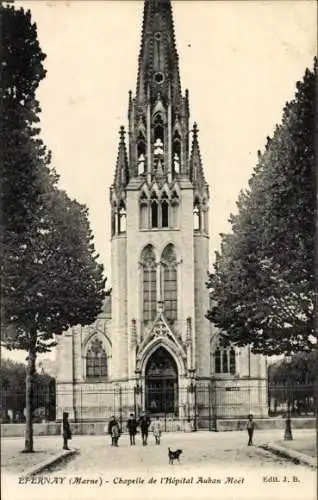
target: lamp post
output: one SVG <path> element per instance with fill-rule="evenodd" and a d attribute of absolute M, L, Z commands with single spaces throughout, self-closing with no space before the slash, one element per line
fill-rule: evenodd
<path fill-rule="evenodd" d="M 284 440 L 289 441 L 289 440 L 293 440 L 291 424 L 291 417 L 290 406 L 291 400 L 290 381 L 288 381 L 287 394 L 287 417 L 285 423 L 285 427 Z M 286 355 L 285 360 L 289 366 L 292 360 L 292 356 L 290 354 Z"/>
<path fill-rule="evenodd" d="M 117 384 L 115 386 L 116 393 L 118 393 L 119 397 L 119 414 L 120 430 L 122 433 L 122 419 L 122 389 L 121 385 Z"/>
<path fill-rule="evenodd" d="M 188 370 L 190 378 L 190 383 L 188 387 L 188 392 L 193 395 L 194 395 L 193 411 L 194 415 L 194 431 L 197 431 L 197 425 L 196 406 L 197 406 L 196 395 L 195 375 L 196 369 L 194 368 Z"/>

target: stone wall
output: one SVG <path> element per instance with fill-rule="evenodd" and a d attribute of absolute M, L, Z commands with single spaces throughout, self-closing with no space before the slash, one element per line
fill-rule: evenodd
<path fill-rule="evenodd" d="M 94 422 L 71 423 L 71 428 L 74 435 L 105 435 L 105 426 L 109 422 L 105 420 L 104 422 Z M 50 422 L 48 423 L 38 423 L 33 425 L 34 432 L 34 436 L 38 436 L 61 435 L 61 424 L 57 422 Z M 219 419 L 217 422 L 217 431 L 237 431 L 246 429 L 246 419 Z M 281 429 L 282 431 L 285 427 L 285 419 L 281 418 L 266 418 L 262 419 L 255 419 L 256 430 Z M 1 424 L 1 434 L 2 438 L 11 437 L 24 437 L 25 428 L 25 424 Z M 312 417 L 306 418 L 298 418 L 292 419 L 292 429 L 314 429 L 316 425 L 316 420 Z M 192 432 L 194 427 L 190 425 L 185 421 L 172 421 L 167 420 L 167 432 L 175 431 Z M 199 421 L 198 429 L 201 429 Z M 122 430 L 125 432 L 125 425 Z"/>

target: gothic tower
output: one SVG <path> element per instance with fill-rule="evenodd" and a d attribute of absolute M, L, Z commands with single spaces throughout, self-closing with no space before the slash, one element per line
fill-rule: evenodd
<path fill-rule="evenodd" d="M 144 409 L 154 414 L 172 415 L 184 423 L 191 418 L 195 421 L 200 417 L 200 426 L 206 427 L 212 418 L 242 417 L 253 410 L 254 415 L 266 416 L 266 363 L 264 358 L 251 354 L 248 348 L 223 348 L 218 341 L 218 334 L 205 317 L 209 304 L 209 295 L 205 285 L 209 266 L 209 193 L 201 158 L 197 124 L 190 127 L 189 92 L 182 93 L 170 0 L 145 0 L 136 92 L 129 92 L 128 115 L 128 135 L 121 126 L 114 179 L 110 189 L 112 290 L 107 299 L 103 313 L 92 326 L 74 328 L 60 338 L 58 349 L 59 369 L 57 381 L 58 419 L 66 409 L 73 420 L 82 421 L 108 418 L 113 412 L 125 418 L 129 412 Z"/>
<path fill-rule="evenodd" d="M 112 379 L 118 381 L 133 380 L 140 375 L 144 380 L 148 390 L 172 390 L 174 399 L 188 377 L 195 372 L 197 377 L 210 377 L 210 343 L 209 322 L 204 318 L 209 305 L 205 281 L 208 268 L 209 235 L 208 222 L 209 190 L 204 175 L 199 146 L 197 124 L 189 131 L 189 100 L 187 90 L 183 96 L 180 81 L 178 56 L 176 48 L 171 3 L 166 0 L 145 0 L 144 12 L 136 91 L 135 95 L 129 92 L 127 154 L 124 127 L 120 128 L 120 137 L 114 181 L 110 189 L 112 236 L 111 244 L 112 260 Z"/>

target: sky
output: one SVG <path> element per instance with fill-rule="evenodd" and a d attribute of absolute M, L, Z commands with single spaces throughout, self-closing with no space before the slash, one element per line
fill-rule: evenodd
<path fill-rule="evenodd" d="M 189 89 L 191 122 L 198 122 L 200 148 L 206 177 L 210 187 L 210 253 L 211 267 L 220 242 L 219 233 L 230 231 L 229 214 L 235 212 L 239 190 L 246 188 L 257 158 L 257 151 L 263 149 L 268 135 L 272 134 L 276 123 L 280 122 L 285 102 L 293 99 L 296 82 L 302 78 L 306 67 L 311 67 L 316 51 L 317 30 L 316 1 L 284 1 L 270 0 L 228 1 L 172 0 L 182 90 Z M 47 75 L 40 85 L 37 96 L 41 105 L 41 136 L 53 155 L 53 165 L 60 176 L 60 187 L 66 190 L 69 196 L 88 206 L 91 226 L 95 237 L 95 247 L 105 268 L 108 286 L 111 286 L 109 187 L 113 180 L 120 125 L 127 125 L 128 91 L 136 89 L 137 63 L 140 43 L 143 2 L 139 0 L 71 0 L 67 1 L 21 0 L 15 4 L 30 10 L 38 28 L 38 37 L 42 49 L 47 56 L 45 63 Z"/>

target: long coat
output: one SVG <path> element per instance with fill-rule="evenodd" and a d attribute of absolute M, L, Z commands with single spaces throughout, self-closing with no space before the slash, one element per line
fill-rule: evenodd
<path fill-rule="evenodd" d="M 71 439 L 72 435 L 69 423 L 68 421 L 64 421 L 63 423 L 62 430 L 63 438 L 66 439 Z"/>
<path fill-rule="evenodd" d="M 127 422 L 127 427 L 129 434 L 134 435 L 136 435 L 137 431 L 137 426 L 138 426 L 137 422 L 135 418 L 129 418 Z"/>

